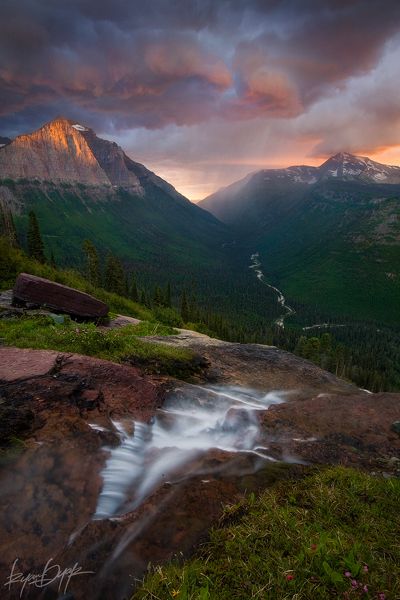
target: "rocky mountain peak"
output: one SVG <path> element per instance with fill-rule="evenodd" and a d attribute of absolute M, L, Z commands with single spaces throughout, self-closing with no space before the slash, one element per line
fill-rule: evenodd
<path fill-rule="evenodd" d="M 140 181 L 135 171 L 135 166 L 139 166 L 128 158 L 120 147 L 115 143 L 99 138 L 92 129 L 76 121 L 63 116 L 59 116 L 31 133 L 18 136 L 14 141 L 6 144 L 0 148 L 0 176 L 15 179 L 31 179 L 56 182 L 78 183 L 95 186 L 102 185 L 133 189 L 137 194 L 142 192 Z"/>
<path fill-rule="evenodd" d="M 74 127 L 72 122 L 63 117 L 58 117 L 32 133 L 19 136 L 9 144 L 0 149 L 0 176 L 15 179 L 32 179 L 57 182 L 80 183 L 91 185 L 110 185 L 110 181 L 98 162 L 95 156 L 81 132 Z"/>
<path fill-rule="evenodd" d="M 400 167 L 381 164 L 367 157 L 354 155 L 346 152 L 340 152 L 330 158 L 319 167 L 320 179 L 337 178 L 348 180 L 360 180 L 367 183 L 383 183 L 396 184 L 400 183 Z"/>

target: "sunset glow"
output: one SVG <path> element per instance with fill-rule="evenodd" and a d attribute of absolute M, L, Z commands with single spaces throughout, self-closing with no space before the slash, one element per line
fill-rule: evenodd
<path fill-rule="evenodd" d="M 133 159 L 156 171 L 192 200 L 198 200 L 255 169 L 303 164 L 318 165 L 335 152 L 346 151 L 396 165 L 400 164 L 400 111 L 398 102 L 400 73 L 399 3 L 391 0 L 366 2 L 333 0 L 294 2 L 260 2 L 256 1 L 198 2 L 154 0 L 144 4 L 119 0 L 114 2 L 85 0 L 55 4 L 44 0 L 20 0 L 17 19 L 14 1 L 5 0 L 0 5 L 0 135 L 12 137 L 32 130 L 60 113 L 94 128 L 101 136 L 117 141 Z"/>

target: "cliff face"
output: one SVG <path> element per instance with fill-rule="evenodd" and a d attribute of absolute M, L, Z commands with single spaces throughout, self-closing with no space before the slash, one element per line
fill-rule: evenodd
<path fill-rule="evenodd" d="M 18 136 L 15 140 L 0 149 L 0 176 L 15 179 L 25 178 L 29 179 L 50 180 L 54 182 L 82 183 L 88 185 L 111 185 L 109 180 L 92 151 L 83 135 L 83 131 L 76 128 L 70 120 L 59 118 L 47 124 L 31 134 Z"/>
<path fill-rule="evenodd" d="M 139 179 L 135 173 L 128 168 L 129 160 L 121 148 L 114 142 L 110 142 L 97 137 L 93 130 L 87 129 L 81 133 L 94 156 L 105 173 L 109 181 L 112 185 L 127 188 L 134 188 L 139 192 L 141 188 Z"/>
<path fill-rule="evenodd" d="M 149 189 L 161 189 L 181 204 L 187 205 L 188 201 L 169 184 L 149 170 L 145 166 L 130 159 L 117 143 L 99 138 L 93 130 L 63 117 L 58 117 L 31 134 L 21 135 L 12 141 L 7 138 L 0 138 L 0 179 L 47 181 L 54 183 L 82 184 L 88 186 L 106 186 L 111 189 L 119 186 L 139 196 L 145 196 Z"/>

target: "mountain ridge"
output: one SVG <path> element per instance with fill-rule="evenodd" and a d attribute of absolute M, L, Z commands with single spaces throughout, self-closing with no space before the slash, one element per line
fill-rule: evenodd
<path fill-rule="evenodd" d="M 212 265 L 212 258 L 227 235 L 225 226 L 212 215 L 191 202 L 177 191 L 174 187 L 141 164 L 134 161 L 114 142 L 102 139 L 90 128 L 62 116 L 46 123 L 34 132 L 19 136 L 0 149 L 0 210 L 12 211 L 21 240 L 25 241 L 28 211 L 34 210 L 38 217 L 47 252 L 52 252 L 60 264 L 69 265 L 80 264 L 82 260 L 82 241 L 92 239 L 102 255 L 112 252 L 136 270 L 148 275 L 153 280 L 166 281 L 169 277 L 182 279 L 188 273 L 203 264 Z"/>
<path fill-rule="evenodd" d="M 221 188 L 200 201 L 198 205 L 208 210 L 218 218 L 224 221 L 222 202 L 230 202 L 232 206 L 236 206 L 231 194 L 240 193 L 246 185 L 281 187 L 291 185 L 299 187 L 304 186 L 311 186 L 328 180 L 339 181 L 355 181 L 362 184 L 377 184 L 400 185 L 400 167 L 376 162 L 369 158 L 355 155 L 343 151 L 332 156 L 318 166 L 296 165 L 278 169 L 262 169 L 251 173 L 227 186 Z"/>
<path fill-rule="evenodd" d="M 181 194 L 168 182 L 164 180 L 140 163 L 133 161 L 117 143 L 98 137 L 93 129 L 62 116 L 58 116 L 31 133 L 22 134 L 11 140 L 3 137 L 4 145 L 0 142 L 0 178 L 38 180 L 44 182 L 79 184 L 91 186 L 105 186 L 111 188 L 121 188 L 129 190 L 139 196 L 145 196 L 145 188 L 148 183 L 154 184 L 172 196 L 177 202 L 186 203 L 191 202 Z"/>
<path fill-rule="evenodd" d="M 359 157 L 346 153 L 338 153 L 317 167 L 301 166 L 258 171 L 210 196 L 199 204 L 233 229 L 238 243 L 247 257 L 258 251 L 266 280 L 283 291 L 292 307 L 294 301 L 325 309 L 330 314 L 346 315 L 363 320 L 376 320 L 383 323 L 398 324 L 398 309 L 400 298 L 400 167 L 383 165 L 365 157 Z"/>

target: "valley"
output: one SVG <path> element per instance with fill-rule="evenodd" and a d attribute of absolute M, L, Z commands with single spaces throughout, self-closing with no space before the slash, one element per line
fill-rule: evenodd
<path fill-rule="evenodd" d="M 390 340 L 384 353 L 384 362 L 371 381 L 364 375 L 357 375 L 357 383 L 375 390 L 398 389 L 400 378 L 396 365 L 397 354 L 394 350 L 399 333 L 400 273 L 399 214 L 400 168 L 381 165 L 369 159 L 342 153 L 334 156 L 319 167 L 294 167 L 257 172 L 209 197 L 196 206 L 181 195 L 168 183 L 126 155 L 118 145 L 98 137 L 92 129 L 59 116 L 32 134 L 20 136 L 0 147 L 0 203 L 4 232 L 15 230 L 21 245 L 25 248 L 29 212 L 34 211 L 39 224 L 46 254 L 60 267 L 85 270 L 84 240 L 90 240 L 94 244 L 100 271 L 105 269 L 109 256 L 117 256 L 128 282 L 133 275 L 151 309 L 156 288 L 165 289 L 170 286 L 170 301 L 176 309 L 186 294 L 189 309 L 184 318 L 201 330 L 233 341 L 271 343 L 295 352 L 301 337 L 331 333 L 335 347 L 344 344 L 346 375 L 352 378 L 352 373 L 366 373 L 371 358 L 361 354 L 360 348 L 372 343 L 372 361 L 380 365 L 382 359 L 375 356 L 382 343 L 375 335 L 377 329 L 384 329 L 383 337 Z M 335 359 L 331 368 L 345 372 Z"/>

